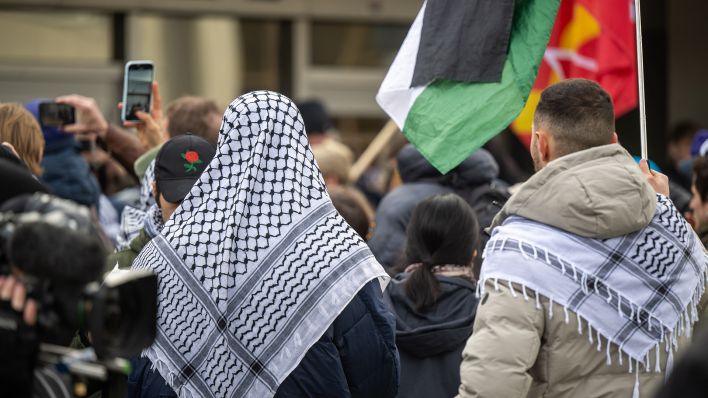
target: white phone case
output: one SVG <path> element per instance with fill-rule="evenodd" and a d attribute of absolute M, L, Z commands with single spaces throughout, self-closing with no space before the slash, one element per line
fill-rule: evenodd
<path fill-rule="evenodd" d="M 152 66 L 152 81 L 154 81 L 155 77 L 154 65 L 152 61 L 148 60 L 134 60 L 132 61 L 128 61 L 125 65 L 124 74 L 123 89 L 122 100 L 123 106 L 121 112 L 121 120 L 126 121 L 127 104 L 127 100 L 128 80 L 129 70 L 132 65 L 148 65 Z M 148 105 L 148 112 L 151 107 L 153 99 L 153 94 L 151 89 Z M 135 120 L 128 120 L 131 121 L 137 121 Z"/>

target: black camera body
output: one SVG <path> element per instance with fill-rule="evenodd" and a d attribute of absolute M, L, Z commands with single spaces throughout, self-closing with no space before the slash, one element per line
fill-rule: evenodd
<path fill-rule="evenodd" d="M 37 327 L 27 328 L 23 323 L 20 314 L 8 308 L 0 308 L 0 330 L 12 333 L 36 333 L 38 342 L 67 347 L 78 330 L 87 332 L 98 362 L 113 362 L 118 357 L 133 357 L 153 343 L 156 333 L 157 295 L 157 279 L 151 271 L 112 271 L 101 283 L 105 262 L 105 248 L 92 222 L 89 210 L 85 207 L 45 194 L 33 194 L 11 199 L 0 208 L 0 274 L 13 274 L 25 284 L 29 297 L 38 302 Z"/>

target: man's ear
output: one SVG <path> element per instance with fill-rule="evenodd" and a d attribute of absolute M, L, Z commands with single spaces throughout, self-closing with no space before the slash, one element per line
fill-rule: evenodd
<path fill-rule="evenodd" d="M 611 139 L 611 144 L 618 144 L 619 142 L 618 136 L 616 132 L 613 132 Z"/>
<path fill-rule="evenodd" d="M 549 134 L 542 130 L 539 130 L 534 133 L 537 135 L 537 145 L 538 153 L 540 157 L 539 161 L 540 160 L 547 163 L 551 160 L 551 138 Z"/>

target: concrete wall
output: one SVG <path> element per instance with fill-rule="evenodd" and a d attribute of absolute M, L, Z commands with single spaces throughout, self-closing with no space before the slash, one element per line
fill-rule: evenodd
<path fill-rule="evenodd" d="M 203 96 L 216 100 L 222 107 L 241 94 L 243 63 L 240 26 L 238 19 L 228 16 L 203 16 L 193 17 L 151 14 L 135 14 L 128 16 L 126 24 L 127 40 L 126 59 L 149 59 L 154 62 L 156 78 L 159 83 L 164 105 L 181 95 L 196 95 Z"/>
<path fill-rule="evenodd" d="M 109 14 L 46 9 L 28 11 L 0 10 L 0 98 L 0 102 L 10 101 L 21 102 L 40 97 L 52 97 L 75 93 L 86 95 L 95 98 L 109 119 L 117 120 L 116 104 L 120 95 L 121 67 L 112 61 L 113 51 L 112 18 Z"/>

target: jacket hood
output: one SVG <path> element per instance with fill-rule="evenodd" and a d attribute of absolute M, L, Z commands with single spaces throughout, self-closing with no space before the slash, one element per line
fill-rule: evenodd
<path fill-rule="evenodd" d="M 66 199 L 72 200 L 78 203 L 89 206 L 98 204 L 99 197 L 101 193 L 98 182 L 92 173 L 88 164 L 74 148 L 70 146 L 58 152 L 46 153 L 43 158 L 41 164 L 44 170 L 42 177 L 42 181 L 47 185 L 56 196 Z"/>
<path fill-rule="evenodd" d="M 508 216 L 517 215 L 552 226 L 577 235 L 597 239 L 605 239 L 624 235 L 641 229 L 647 226 L 653 217 L 656 209 L 656 198 L 655 193 L 629 153 L 618 144 L 611 144 L 580 151 L 554 160 L 528 180 L 509 200 L 493 221 L 491 228 L 502 224 Z"/>
<path fill-rule="evenodd" d="M 499 166 L 490 153 L 484 149 L 479 149 L 474 152 L 458 166 L 445 175 L 441 174 L 438 170 L 433 167 L 413 145 L 407 144 L 400 152 L 398 156 L 398 168 L 403 182 L 408 183 L 422 181 L 433 181 L 456 187 L 473 186 L 489 183 L 498 177 L 499 171 Z"/>
<path fill-rule="evenodd" d="M 399 349 L 417 357 L 430 357 L 445 353 L 462 347 L 471 334 L 478 301 L 475 295 L 475 284 L 460 277 L 452 277 L 436 276 L 441 285 L 437 304 L 427 312 L 423 313 L 416 310 L 413 302 L 406 296 L 404 286 L 409 273 L 402 273 L 393 278 L 386 289 L 386 299 L 396 315 L 396 344 Z"/>

